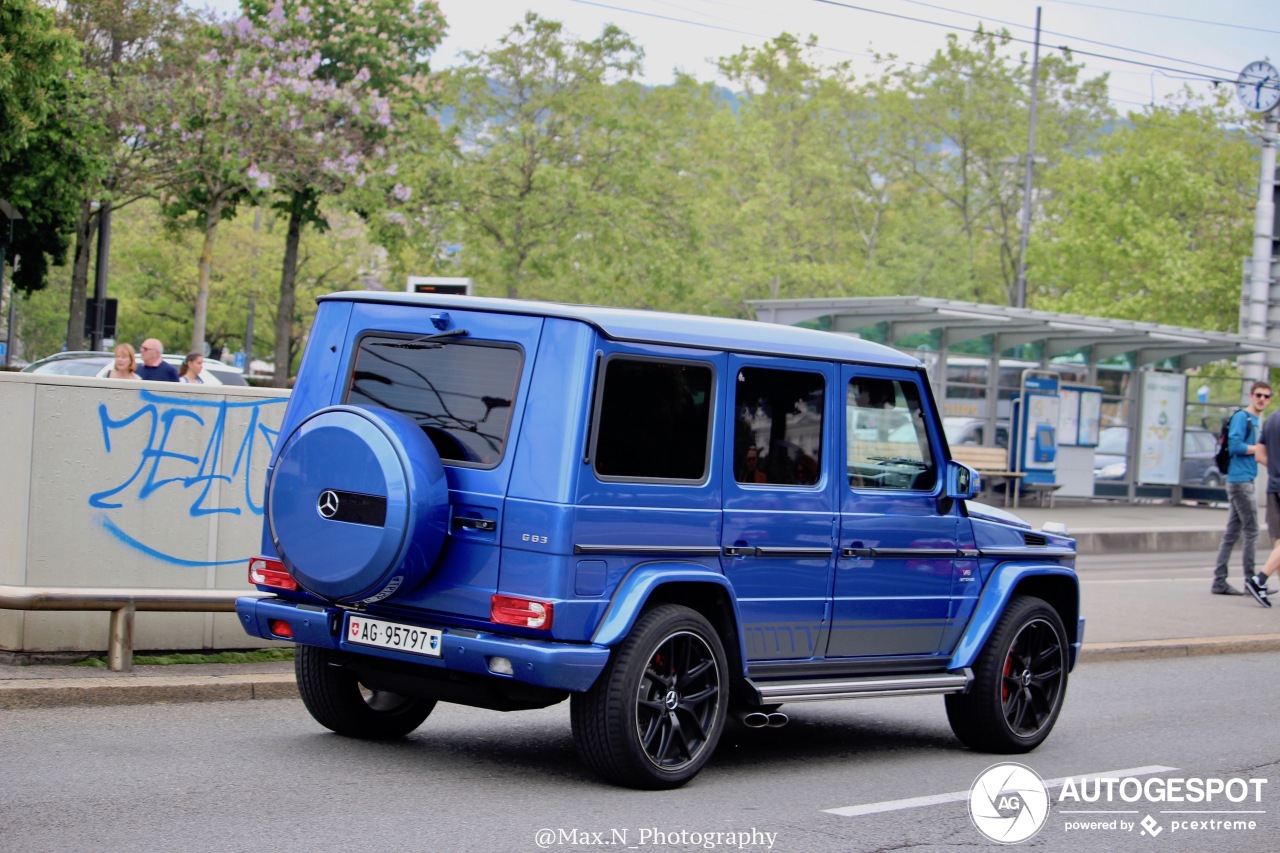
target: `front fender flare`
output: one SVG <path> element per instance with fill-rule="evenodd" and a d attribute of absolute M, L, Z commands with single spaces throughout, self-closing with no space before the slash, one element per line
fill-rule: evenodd
<path fill-rule="evenodd" d="M 643 611 L 646 604 L 661 587 L 677 584 L 691 584 L 715 587 L 722 592 L 731 610 L 732 625 L 728 626 L 738 649 L 738 658 L 742 663 L 742 674 L 745 675 L 746 659 L 745 641 L 740 630 L 741 617 L 732 586 L 722 574 L 698 563 L 672 562 L 650 562 L 636 565 L 619 584 L 607 609 L 591 640 L 592 644 L 612 648 L 617 646 L 629 633 Z"/>
<path fill-rule="evenodd" d="M 1020 589 L 1051 584 L 1057 593 L 1058 600 L 1049 602 L 1061 611 L 1071 647 L 1069 664 L 1072 669 L 1079 655 L 1082 639 L 1084 619 L 1080 618 L 1078 577 L 1072 569 L 1052 564 L 1017 562 L 1006 562 L 996 566 L 979 600 L 968 626 L 957 644 L 947 668 L 954 670 L 972 666 L 1011 599 Z M 1060 600 L 1069 595 L 1069 600 Z"/>

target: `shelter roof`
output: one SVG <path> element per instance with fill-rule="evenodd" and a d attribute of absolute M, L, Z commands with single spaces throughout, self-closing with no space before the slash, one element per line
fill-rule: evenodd
<path fill-rule="evenodd" d="M 759 320 L 787 325 L 818 321 L 825 330 L 852 333 L 874 327 L 881 331 L 884 342 L 892 345 L 914 334 L 939 333 L 942 347 L 948 349 L 966 341 L 991 336 L 995 353 L 1030 342 L 1042 342 L 1045 359 L 1088 347 L 1094 362 L 1116 355 L 1131 354 L 1135 367 L 1176 358 L 1184 368 L 1255 353 L 1265 353 L 1268 363 L 1280 363 L 1280 343 L 1233 334 L 1159 324 L 915 296 L 894 297 L 849 297 L 782 300 L 757 300 L 747 302 Z"/>

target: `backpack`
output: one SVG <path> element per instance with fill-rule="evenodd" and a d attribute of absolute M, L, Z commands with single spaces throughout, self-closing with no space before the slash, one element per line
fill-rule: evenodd
<path fill-rule="evenodd" d="M 1214 462 L 1218 471 L 1224 475 L 1228 473 L 1231 456 L 1230 452 L 1228 435 L 1231 422 L 1234 416 L 1245 409 L 1237 409 L 1224 419 L 1215 443 Z M 1252 419 L 1247 421 L 1246 436 L 1246 442 L 1252 430 Z"/>

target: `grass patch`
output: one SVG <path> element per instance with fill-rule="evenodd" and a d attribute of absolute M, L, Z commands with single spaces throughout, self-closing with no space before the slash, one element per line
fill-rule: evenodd
<path fill-rule="evenodd" d="M 289 648 L 273 648 L 248 651 L 228 651 L 204 654 L 190 653 L 178 653 L 162 655 L 133 655 L 134 666 L 149 665 L 229 664 L 293 661 L 295 649 Z M 73 666 L 100 668 L 107 668 L 107 658 L 94 656 L 77 662 Z"/>

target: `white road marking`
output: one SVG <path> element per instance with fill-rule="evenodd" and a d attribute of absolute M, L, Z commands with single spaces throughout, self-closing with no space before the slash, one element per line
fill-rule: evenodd
<path fill-rule="evenodd" d="M 861 805 L 848 806 L 822 810 L 823 812 L 845 817 L 859 816 L 969 800 L 970 790 Z M 1112 778 L 1121 778 L 1156 774 L 1174 771 L 1179 768 L 1154 765 L 1127 769 L 1084 774 L 1045 781 L 1046 788 L 1054 788 L 1062 786 L 1069 778 L 1078 781 Z"/>

